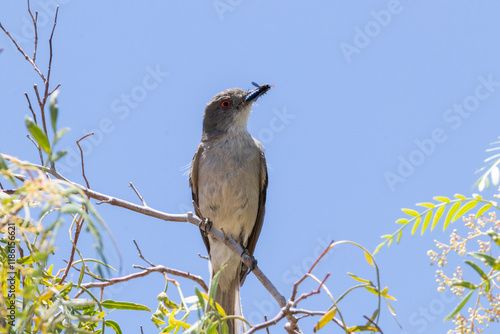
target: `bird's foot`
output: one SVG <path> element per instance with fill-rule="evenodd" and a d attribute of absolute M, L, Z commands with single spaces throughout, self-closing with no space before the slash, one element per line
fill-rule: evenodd
<path fill-rule="evenodd" d="M 209 218 L 204 218 L 204 219 L 199 225 L 200 230 L 202 230 L 206 236 L 210 230 L 211 230 L 213 226 L 213 222 L 208 219 Z"/>

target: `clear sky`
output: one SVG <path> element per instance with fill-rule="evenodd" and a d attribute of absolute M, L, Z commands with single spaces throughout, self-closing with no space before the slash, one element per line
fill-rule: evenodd
<path fill-rule="evenodd" d="M 445 1 L 284 1 L 244 0 L 196 1 L 83 1 L 62 0 L 54 40 L 52 84 L 61 83 L 59 125 L 72 128 L 58 147 L 70 150 L 59 166 L 65 177 L 83 183 L 75 141 L 91 131 L 97 134 L 84 142 L 86 174 L 92 189 L 139 203 L 128 184 L 132 180 L 151 207 L 172 213 L 191 211 L 191 195 L 184 167 L 189 163 L 201 137 L 201 122 L 205 104 L 219 91 L 235 87 L 251 89 L 251 82 L 275 84 L 273 89 L 256 103 L 248 125 L 251 133 L 264 143 L 270 172 L 265 223 L 255 253 L 260 267 L 287 298 L 294 280 L 309 267 L 312 257 L 331 240 L 353 240 L 373 251 L 381 235 L 395 231 L 394 221 L 402 216 L 400 209 L 431 199 L 435 195 L 471 194 L 476 172 L 488 155 L 484 151 L 500 134 L 500 89 L 499 2 Z M 381 325 L 385 333 L 444 333 L 451 324 L 441 321 L 460 300 L 437 292 L 434 273 L 426 253 L 436 239 L 446 241 L 450 233 L 437 230 L 411 239 L 407 230 L 400 245 L 381 250 L 376 258 L 380 266 L 382 283 L 398 301 L 394 303 L 402 331 L 384 307 Z M 206 252 L 197 228 L 188 224 L 161 221 L 101 204 L 100 212 L 113 232 L 123 257 L 122 276 L 136 271 L 131 264 L 142 264 L 131 240 L 135 238 L 150 261 L 208 277 L 207 262 L 197 256 Z M 24 115 L 29 114 L 23 93 L 28 92 L 34 100 L 32 85 L 40 82 L 31 67 L 0 33 L 0 142 L 0 151 L 34 161 L 38 159 L 32 144 L 25 136 Z M 361 252 L 346 246 L 332 252 L 318 268 L 318 277 L 332 272 L 327 284 L 336 296 L 355 283 L 345 272 L 375 279 Z M 138 302 L 155 309 L 163 284 L 162 275 L 153 275 L 109 289 L 105 298 Z M 244 314 L 254 323 L 277 313 L 278 305 L 252 275 L 242 288 Z M 0 3 L 0 22 L 18 37 L 21 47 L 32 51 L 32 30 L 24 1 L 7 0 Z M 32 1 L 32 8 L 39 11 L 39 44 L 38 61 L 44 69 L 55 0 Z M 127 333 L 156 332 L 147 312 L 115 311 L 112 318 L 120 322 Z M 374 308 L 376 301 L 368 294 L 357 294 L 343 305 L 351 325 Z M 327 295 L 316 296 L 302 306 L 319 309 L 329 306 Z M 59 235 L 60 254 L 68 254 L 69 244 L 66 231 Z M 120 266 L 109 238 L 106 251 L 113 265 Z M 189 296 L 194 290 L 191 282 L 181 280 L 184 293 Z M 313 321 L 303 323 L 304 332 L 312 332 Z M 283 333 L 281 323 L 270 333 Z M 332 325 L 324 332 L 340 331 Z"/>

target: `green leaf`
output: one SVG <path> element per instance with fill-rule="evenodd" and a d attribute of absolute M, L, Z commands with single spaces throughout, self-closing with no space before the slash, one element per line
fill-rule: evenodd
<path fill-rule="evenodd" d="M 483 270 L 478 266 L 474 263 L 470 261 L 465 261 L 465 263 L 472 267 L 481 277 L 485 282 L 485 292 L 488 292 L 490 289 L 490 282 L 489 278 Z"/>
<path fill-rule="evenodd" d="M 369 264 L 373 267 L 376 267 L 375 263 L 374 265 L 374 260 L 372 256 L 369 252 L 365 251 L 364 252 L 365 258 L 368 263 Z"/>
<path fill-rule="evenodd" d="M 464 281 L 460 282 L 458 282 L 450 284 L 453 286 L 457 286 L 466 288 L 470 290 L 478 289 L 477 288 L 477 286 L 472 283 Z"/>
<path fill-rule="evenodd" d="M 409 223 L 408 219 L 404 218 L 401 218 L 395 221 L 397 222 L 394 223 L 401 224 L 407 224 Z"/>
<path fill-rule="evenodd" d="M 435 196 L 437 197 L 433 197 L 433 199 L 438 201 L 446 203 L 450 203 L 452 201 L 448 198 L 443 196 Z"/>
<path fill-rule="evenodd" d="M 37 124 L 34 123 L 32 119 L 27 116 L 25 118 L 25 122 L 29 132 L 30 132 L 36 142 L 37 142 L 41 149 L 43 149 L 46 153 L 50 154 L 51 150 L 48 138 L 47 137 L 43 131 L 39 128 Z"/>
<path fill-rule="evenodd" d="M 404 211 L 403 212 L 411 216 L 415 217 L 419 217 L 420 215 L 417 211 L 410 209 L 404 208 L 400 210 Z"/>
<path fill-rule="evenodd" d="M 498 246 L 500 246 L 500 237 L 497 233 L 492 230 L 489 230 L 487 233 Z"/>
<path fill-rule="evenodd" d="M 476 214 L 476 217 L 479 217 L 483 215 L 484 213 L 485 212 L 492 207 L 492 204 L 490 203 L 488 203 L 486 204 L 480 208 Z"/>
<path fill-rule="evenodd" d="M 459 313 L 464 306 L 470 298 L 474 292 L 476 290 L 473 290 L 469 292 L 465 297 L 457 306 L 444 320 L 446 321 L 452 318 L 458 313 Z"/>
<path fill-rule="evenodd" d="M 58 110 L 57 97 L 59 93 L 59 92 L 57 89 L 51 96 L 49 104 L 51 120 L 52 126 L 55 133 L 56 131 L 56 124 L 58 116 Z"/>
<path fill-rule="evenodd" d="M 461 200 L 465 200 L 467 198 L 463 195 L 459 194 L 454 194 L 454 197 Z"/>
<path fill-rule="evenodd" d="M 80 273 L 77 285 L 78 289 L 79 287 L 80 289 L 81 283 L 83 280 L 86 268 L 85 263 L 83 263 L 80 270 Z"/>
<path fill-rule="evenodd" d="M 65 205 L 61 207 L 60 212 L 63 213 L 68 213 L 79 214 L 84 215 L 85 213 L 81 206 L 81 205 L 74 204 L 72 203 L 68 203 L 70 204 L 65 204 Z"/>
<path fill-rule="evenodd" d="M 122 302 L 110 300 L 106 300 L 102 302 L 101 301 L 101 306 L 107 309 L 114 309 L 131 310 L 146 311 L 151 312 L 151 310 L 147 307 L 143 305 L 135 303 L 129 302 Z"/>
<path fill-rule="evenodd" d="M 496 259 L 489 255 L 483 253 L 477 252 L 471 252 L 467 254 L 467 255 L 471 256 L 489 265 L 494 269 L 498 271 L 499 269 L 500 271 L 500 264 Z"/>
<path fill-rule="evenodd" d="M 372 282 L 368 280 L 364 279 L 361 278 L 353 274 L 348 272 L 349 276 L 350 276 L 357 281 L 368 284 L 372 285 Z"/>
<path fill-rule="evenodd" d="M 460 209 L 453 218 L 452 221 L 454 221 L 459 218 L 461 217 L 467 212 L 473 208 L 477 205 L 477 201 L 472 201 L 466 204 L 461 208 Z"/>
<path fill-rule="evenodd" d="M 422 227 L 421 235 L 423 235 L 425 231 L 427 228 L 432 216 L 432 211 L 430 211 L 426 214 Z"/>
<path fill-rule="evenodd" d="M 27 256 L 23 257 L 22 257 L 16 260 L 16 262 L 20 265 L 25 265 L 29 264 L 34 263 L 34 261 L 32 255 Z"/>
<path fill-rule="evenodd" d="M 453 204 L 453 205 L 450 209 L 445 219 L 445 221 L 443 227 L 443 231 L 446 230 L 446 229 L 454 216 L 455 212 L 457 211 L 461 204 L 461 201 L 457 201 L 457 202 Z"/>
<path fill-rule="evenodd" d="M 445 205 L 442 205 L 437 211 L 434 216 L 433 221 L 431 227 L 431 232 L 434 229 L 437 223 L 441 217 L 445 209 Z"/>
<path fill-rule="evenodd" d="M 378 332 L 380 333 L 379 329 L 373 326 L 355 326 L 347 328 L 347 330 L 349 333 L 354 332 L 371 331 L 374 332 Z"/>
<path fill-rule="evenodd" d="M 111 328 L 118 334 L 122 334 L 121 328 L 120 327 L 117 322 L 116 322 L 112 320 L 105 320 L 105 324 L 106 326 Z"/>
<path fill-rule="evenodd" d="M 54 162 L 61 158 L 62 157 L 67 154 L 67 150 L 61 150 L 54 154 L 50 157 L 50 161 Z"/>
<path fill-rule="evenodd" d="M 54 146 L 64 135 L 64 134 L 71 130 L 67 127 L 62 129 L 61 129 L 56 132 L 54 138 Z"/>

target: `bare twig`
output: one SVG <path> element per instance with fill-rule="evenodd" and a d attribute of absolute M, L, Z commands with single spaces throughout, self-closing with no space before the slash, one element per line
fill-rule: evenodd
<path fill-rule="evenodd" d="M 199 253 L 198 252 L 198 256 L 203 259 L 208 260 L 209 260 L 209 257 L 207 256 L 202 255 Z"/>
<path fill-rule="evenodd" d="M 76 251 L 76 247 L 82 227 L 84 223 L 84 220 L 82 216 L 78 216 L 80 218 L 75 220 L 76 224 L 74 239 L 72 243 L 73 245 L 70 255 L 70 257 L 63 275 L 59 284 L 62 284 L 66 278 L 73 263 L 75 251 Z M 71 238 L 71 228 L 70 230 L 70 240 Z M 82 270 L 84 270 L 84 268 L 82 265 Z"/>
<path fill-rule="evenodd" d="M 36 56 L 38 40 L 37 25 L 38 12 L 36 10 L 35 13 L 35 18 L 33 15 L 30 8 L 30 0 L 27 0 L 28 11 L 31 17 L 33 23 L 35 36 L 34 37 L 34 47 L 33 56 L 32 58 L 33 62 L 36 62 Z"/>
<path fill-rule="evenodd" d="M 58 84 L 49 94 L 48 92 L 48 96 L 52 95 L 61 85 L 62 84 Z"/>
<path fill-rule="evenodd" d="M 42 165 L 44 164 L 43 156 L 42 151 L 40 147 L 34 140 L 30 135 L 26 135 L 29 140 L 34 144 L 37 149 L 39 153 L 40 160 Z"/>
<path fill-rule="evenodd" d="M 33 116 L 35 124 L 39 124 L 37 122 L 36 115 L 32 107 L 28 94 L 25 92 L 24 94 L 28 102 L 28 105 L 31 112 Z"/>
<path fill-rule="evenodd" d="M 134 239 L 133 241 L 139 253 L 139 257 L 142 259 L 151 266 L 154 267 L 155 265 L 143 257 L 142 253 L 136 241 Z"/>
<path fill-rule="evenodd" d="M 64 181 L 83 192 L 86 196 L 111 205 L 120 207 L 162 220 L 177 222 L 188 222 L 196 226 L 206 227 L 207 233 L 212 237 L 222 242 L 240 256 L 241 260 L 247 267 L 251 268 L 253 264 L 253 260 L 242 248 L 238 243 L 228 236 L 224 236 L 221 232 L 216 229 L 208 229 L 207 222 L 199 218 L 191 212 L 184 214 L 169 214 L 152 208 L 139 205 L 114 197 L 100 193 L 68 180 L 53 168 L 46 167 L 28 162 L 22 162 L 18 159 L 9 155 L 0 154 L 3 158 L 11 162 L 36 168 L 49 173 L 58 179 Z M 282 308 L 288 306 L 285 297 L 279 293 L 277 289 L 260 269 L 257 264 L 252 272 L 275 299 Z M 290 333 L 301 333 L 297 324 L 297 320 L 291 313 L 284 313 L 289 322 L 286 326 L 286 330 Z"/>
<path fill-rule="evenodd" d="M 295 300 L 296 295 L 297 293 L 298 287 L 308 276 L 312 271 L 313 269 L 324 255 L 328 252 L 334 242 L 333 239 L 330 243 L 320 255 L 313 264 L 305 275 L 298 281 L 294 283 L 294 288 L 292 293 L 291 300 Z"/>
<path fill-rule="evenodd" d="M 139 198 L 143 206 L 147 207 L 147 205 L 144 199 L 140 194 L 131 181 L 129 184 L 129 187 L 131 187 Z"/>
<path fill-rule="evenodd" d="M 324 284 L 324 283 L 330 275 L 330 273 L 328 273 L 320 284 L 317 290 L 314 290 L 308 293 L 305 293 L 303 294 L 297 299 L 293 302 L 293 306 L 295 307 L 301 301 L 315 294 L 319 294 L 321 292 L 321 288 Z M 309 272 L 308 274 L 305 275 L 309 275 Z"/>
<path fill-rule="evenodd" d="M 133 265 L 134 268 L 141 269 L 150 272 L 158 272 L 166 274 L 170 274 L 176 276 L 181 277 L 192 280 L 198 284 L 202 287 L 204 291 L 208 292 L 208 287 L 201 276 L 195 275 L 188 272 L 183 271 L 166 267 L 162 265 L 159 265 L 147 268 L 141 266 L 135 265 Z"/>
<path fill-rule="evenodd" d="M 18 50 L 24 57 L 33 67 L 34 69 L 42 79 L 44 81 L 45 81 L 45 77 L 35 63 L 24 51 L 17 43 L 7 30 L 6 30 L 0 22 L 0 30 L 1 28 L 4 32 L 14 44 Z"/>
<path fill-rule="evenodd" d="M 84 159 L 83 152 L 79 143 L 82 140 L 87 137 L 91 135 L 94 135 L 94 133 L 90 133 L 77 140 L 76 142 L 81 154 L 81 158 L 82 174 L 85 181 L 88 189 L 90 189 L 90 186 L 85 174 L 84 163 Z"/>
<path fill-rule="evenodd" d="M 383 334 L 383 333 L 379 326 L 371 319 L 365 315 L 363 317 L 369 321 L 367 322 L 370 322 L 373 326 L 377 328 L 378 331 L 382 334 Z"/>

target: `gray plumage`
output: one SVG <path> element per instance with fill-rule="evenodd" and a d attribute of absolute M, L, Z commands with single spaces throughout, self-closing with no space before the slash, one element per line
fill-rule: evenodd
<path fill-rule="evenodd" d="M 247 132 L 247 124 L 253 101 L 269 89 L 269 85 L 263 85 L 249 92 L 239 89 L 229 89 L 218 94 L 207 104 L 203 119 L 203 135 L 192 162 L 190 174 L 190 184 L 193 199 L 199 209 L 196 213 L 200 216 L 210 219 L 213 223 L 213 228 L 218 230 L 222 227 L 228 235 L 253 254 L 263 224 L 268 178 L 263 146 Z M 243 282 L 247 269 L 240 261 L 240 257 L 225 245 L 201 232 L 211 261 L 211 278 L 223 265 L 227 265 L 221 274 L 215 300 L 221 305 L 228 315 L 241 315 L 239 287 Z M 229 321 L 230 333 L 240 332 L 241 324 Z"/>

